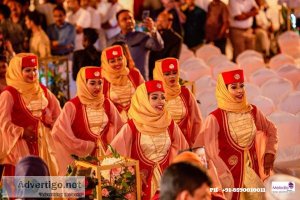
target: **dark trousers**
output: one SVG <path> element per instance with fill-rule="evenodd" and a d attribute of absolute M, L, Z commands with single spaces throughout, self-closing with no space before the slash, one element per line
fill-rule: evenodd
<path fill-rule="evenodd" d="M 214 45 L 220 49 L 223 55 L 224 54 L 226 53 L 226 45 L 227 41 L 226 43 L 227 39 L 225 38 L 221 38 L 223 39 L 216 40 L 214 41 Z"/>
<path fill-rule="evenodd" d="M 2 180 L 2 176 L 4 171 L 4 165 L 0 165 L 0 182 Z"/>

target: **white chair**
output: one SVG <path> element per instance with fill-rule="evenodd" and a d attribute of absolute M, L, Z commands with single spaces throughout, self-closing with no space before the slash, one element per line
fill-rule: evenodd
<path fill-rule="evenodd" d="M 292 146 L 300 144 L 300 120 L 297 116 L 290 113 L 285 112 L 281 111 L 275 111 L 270 115 L 266 117 L 275 124 L 277 129 L 279 139 L 278 144 L 278 149 L 283 150 Z"/>
<path fill-rule="evenodd" d="M 296 91 L 300 91 L 300 83 L 298 83 L 295 89 Z"/>
<path fill-rule="evenodd" d="M 217 79 L 218 75 L 223 72 L 225 71 L 236 70 L 234 69 L 239 69 L 239 66 L 237 64 L 230 61 L 226 61 L 226 62 L 219 63 L 219 64 L 215 66 L 212 70 L 212 77 L 215 79 Z"/>
<path fill-rule="evenodd" d="M 187 60 L 180 65 L 180 77 L 184 80 L 191 81 L 195 81 L 201 77 L 206 75 L 210 75 L 211 73 L 211 71 L 208 65 L 202 60 L 198 58 L 191 58 Z"/>
<path fill-rule="evenodd" d="M 296 47 L 287 48 L 284 50 L 282 50 L 282 53 L 286 54 L 294 58 L 295 59 L 299 59 L 300 57 L 300 46 L 298 46 Z"/>
<path fill-rule="evenodd" d="M 281 52 L 288 55 L 292 56 L 294 58 L 299 58 L 300 56 L 300 38 L 298 34 L 298 33 L 292 31 L 289 31 L 285 32 L 278 37 L 278 42 Z"/>
<path fill-rule="evenodd" d="M 281 67 L 286 64 L 296 64 L 295 59 L 292 57 L 288 55 L 284 54 L 279 54 L 275 56 L 270 59 L 269 66 L 272 69 L 277 69 Z"/>
<path fill-rule="evenodd" d="M 216 55 L 220 55 L 222 54 L 219 48 L 215 46 L 210 44 L 205 44 L 207 45 L 204 45 L 197 50 L 195 54 L 197 55 L 195 56 L 202 59 L 206 62 L 208 62 L 208 60 L 212 57 Z"/>
<path fill-rule="evenodd" d="M 300 38 L 298 34 L 299 33 L 297 33 L 293 31 L 287 31 L 283 33 L 278 37 L 278 41 L 280 48 L 284 48 L 286 44 L 291 44 L 300 45 Z"/>
<path fill-rule="evenodd" d="M 261 86 L 262 95 L 267 97 L 273 100 L 274 104 L 276 105 L 286 96 L 293 90 L 293 86 L 291 82 L 289 80 L 282 78 L 273 78 L 269 80 Z"/>
<path fill-rule="evenodd" d="M 254 57 L 252 58 L 250 57 L 242 59 L 240 62 L 238 62 L 239 65 L 244 71 L 245 76 L 249 77 L 251 74 L 260 69 L 262 69 L 266 67 L 266 66 L 263 59 L 261 58 Z"/>
<path fill-rule="evenodd" d="M 206 75 L 204 76 L 203 76 L 197 80 L 195 82 L 196 91 L 196 95 L 202 92 L 208 88 L 215 88 L 216 84 L 216 82 L 211 76 L 207 75 Z"/>
<path fill-rule="evenodd" d="M 212 68 L 213 68 L 217 65 L 223 62 L 226 62 L 230 60 L 226 57 L 228 56 L 226 56 L 222 54 L 223 55 L 215 55 L 210 58 L 207 62 L 208 65 Z"/>
<path fill-rule="evenodd" d="M 263 59 L 263 55 L 260 53 L 254 50 L 246 50 L 244 51 L 237 56 L 236 61 L 238 63 L 240 63 L 243 59 L 248 58 L 258 58 Z"/>
<path fill-rule="evenodd" d="M 260 86 L 267 81 L 273 78 L 279 77 L 278 76 L 275 71 L 272 70 L 267 68 L 261 68 L 263 69 L 259 69 L 251 74 L 249 77 L 249 81 L 254 84 L 258 86 Z"/>
<path fill-rule="evenodd" d="M 261 90 L 257 85 L 247 82 L 245 84 L 246 97 L 249 102 L 250 102 L 256 97 L 261 95 Z"/>
<path fill-rule="evenodd" d="M 248 101 L 252 104 L 253 104 L 259 108 L 259 110 L 261 110 L 264 115 L 268 116 L 275 111 L 275 106 L 272 100 L 271 99 L 260 95 L 260 96 L 255 97 L 252 101 Z"/>
<path fill-rule="evenodd" d="M 278 106 L 278 107 L 280 110 L 294 114 L 298 114 L 296 113 L 300 112 L 300 91 L 295 91 L 290 93 L 283 99 L 281 101 Z"/>
<path fill-rule="evenodd" d="M 300 67 L 300 57 L 298 58 L 297 59 L 296 57 L 295 62 L 298 67 Z"/>
<path fill-rule="evenodd" d="M 181 52 L 179 58 L 179 62 L 182 63 L 190 58 L 191 58 L 195 57 L 194 53 L 190 50 L 188 48 L 185 44 L 182 44 Z"/>
<path fill-rule="evenodd" d="M 280 76 L 289 80 L 294 84 L 295 89 L 300 82 L 300 69 L 295 65 L 289 64 L 287 64 L 277 69 L 277 74 Z"/>
<path fill-rule="evenodd" d="M 215 93 L 215 88 L 207 88 L 207 89 L 203 91 L 196 96 L 196 99 L 200 102 L 199 107 L 200 105 L 200 108 L 203 118 L 206 118 L 210 112 L 211 112 L 214 107 L 216 108 L 217 103 Z"/>

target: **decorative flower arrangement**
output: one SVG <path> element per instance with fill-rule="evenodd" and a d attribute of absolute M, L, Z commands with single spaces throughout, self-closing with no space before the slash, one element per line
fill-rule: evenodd
<path fill-rule="evenodd" d="M 121 157 L 113 148 L 109 147 L 112 153 L 112 156 L 105 157 L 99 161 L 96 157 L 89 156 L 85 158 L 80 158 L 77 156 L 71 155 L 75 160 L 80 161 L 88 162 L 94 165 L 107 166 L 112 166 L 112 168 L 106 169 L 101 170 L 101 192 L 102 200 L 133 200 L 137 199 L 136 196 L 137 193 L 136 174 L 135 168 L 132 166 L 124 166 L 128 159 Z M 96 196 L 96 187 L 98 184 L 98 180 L 94 171 L 90 168 L 82 168 L 74 166 L 69 166 L 68 171 L 68 175 L 75 176 L 86 176 L 86 197 L 93 200 Z M 122 166 L 120 167 L 114 167 L 114 165 Z"/>
<path fill-rule="evenodd" d="M 131 166 L 128 167 L 124 166 L 120 168 L 112 168 L 112 169 L 101 172 L 102 192 L 102 199 L 104 200 L 119 199 L 129 199 L 131 200 L 136 199 L 136 184 L 135 169 Z M 101 165 L 108 165 L 121 164 L 125 161 L 124 160 L 123 158 L 105 158 L 101 163 Z"/>
<path fill-rule="evenodd" d="M 98 180 L 96 177 L 95 171 L 92 171 L 92 168 L 84 168 L 71 165 L 69 165 L 67 171 L 67 176 L 85 176 L 85 195 L 87 199 L 94 199 L 94 198 L 96 195 L 96 187 L 98 184 Z M 74 160 L 88 162 L 97 166 L 100 161 L 97 158 L 92 156 L 88 156 L 83 158 L 81 158 L 75 155 L 71 155 Z"/>

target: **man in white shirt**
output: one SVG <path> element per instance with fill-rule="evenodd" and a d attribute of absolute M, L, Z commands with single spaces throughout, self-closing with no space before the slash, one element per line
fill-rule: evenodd
<path fill-rule="evenodd" d="M 103 21 L 102 27 L 105 31 L 107 39 L 108 40 L 115 36 L 116 35 L 120 32 L 120 28 L 119 28 L 117 19 L 116 18 L 116 14 L 122 9 L 123 9 L 121 5 L 118 2 L 118 0 L 109 0 L 110 6 L 107 13 L 106 14 L 105 18 Z"/>
<path fill-rule="evenodd" d="M 99 14 L 100 14 L 102 21 L 102 22 L 107 20 L 104 18 L 106 17 L 108 10 L 110 7 L 110 3 L 109 3 L 105 0 L 98 0 L 97 6 L 96 6 L 97 8 L 96 9 Z"/>
<path fill-rule="evenodd" d="M 91 19 L 91 14 L 87 11 L 80 7 L 80 0 L 67 0 L 67 4 L 68 10 L 69 10 L 67 14 L 66 21 L 74 25 L 76 29 L 75 45 L 75 49 L 73 50 L 78 50 L 83 49 L 82 40 L 83 42 L 83 29 L 85 28 L 89 28 L 91 25 L 92 17 Z"/>
<path fill-rule="evenodd" d="M 90 0 L 80 0 L 80 2 L 81 8 L 82 8 L 90 13 L 92 21 L 91 19 L 90 29 L 91 28 L 96 29 L 96 30 L 98 33 L 99 38 L 94 45 L 97 50 L 103 50 L 106 46 L 106 39 L 104 31 L 101 26 L 103 19 L 99 12 L 93 7 L 92 8 L 92 4 Z"/>
<path fill-rule="evenodd" d="M 255 1 L 256 0 L 229 0 L 229 6 L 228 4 L 230 16 L 229 22 L 230 20 L 230 39 L 232 43 L 233 49 L 233 60 L 235 61 L 236 57 L 245 50 L 248 49 L 254 49 L 255 41 L 255 36 L 253 33 L 252 27 L 253 23 L 253 17 L 257 15 L 258 11 L 258 7 Z"/>
<path fill-rule="evenodd" d="M 257 51 L 261 52 L 265 57 L 268 57 L 270 54 L 270 38 L 269 36 L 272 30 L 272 26 L 271 22 L 267 17 L 267 13 L 266 15 L 267 9 L 267 4 L 264 4 L 260 6 L 260 8 L 259 13 L 255 16 L 256 26 L 254 27 L 255 29 L 256 41 L 255 46 Z"/>

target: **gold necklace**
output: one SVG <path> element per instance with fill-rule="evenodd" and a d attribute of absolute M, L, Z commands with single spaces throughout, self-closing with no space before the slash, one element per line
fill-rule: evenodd
<path fill-rule="evenodd" d="M 253 123 L 252 118 L 253 120 L 252 115 L 249 119 L 250 123 L 247 124 L 251 124 L 251 132 L 250 132 L 248 137 L 246 141 L 247 141 L 246 146 L 246 147 L 249 146 L 250 142 L 251 139 L 253 134 L 254 128 L 254 127 Z M 239 144 L 239 138 L 237 133 L 236 132 L 234 127 L 233 126 L 234 123 L 238 121 L 241 121 L 239 120 L 238 120 L 234 122 L 229 122 L 230 127 L 231 125 L 231 130 L 234 134 L 236 138 L 236 143 Z M 246 119 L 240 119 L 243 120 L 248 120 Z M 243 123 L 245 124 L 241 124 L 244 125 L 248 123 Z"/>
<path fill-rule="evenodd" d="M 172 100 L 171 99 L 168 103 L 168 109 L 170 112 L 171 116 L 176 123 L 180 123 L 182 120 L 184 116 L 184 102 L 182 101 L 180 96 L 178 96 Z M 179 112 L 179 117 L 177 120 L 175 116 L 176 116 L 176 107 L 177 109 L 179 105 L 181 109 Z M 172 108 L 174 109 L 170 109 L 170 107 Z"/>
<path fill-rule="evenodd" d="M 27 107 L 29 109 L 33 116 L 37 117 L 41 117 L 42 116 L 43 104 L 43 98 L 40 98 L 36 100 L 33 100 L 33 97 L 31 97 Z M 35 104 L 33 105 L 38 105 L 36 109 L 35 106 L 32 105 Z M 38 103 L 35 103 L 36 102 Z"/>
<path fill-rule="evenodd" d="M 167 137 L 168 139 L 167 134 L 169 134 L 165 132 L 164 137 L 164 143 L 160 151 L 159 152 L 157 146 L 156 146 L 153 138 L 154 137 L 150 135 L 150 138 L 154 146 L 155 150 L 155 153 L 158 157 L 161 153 L 162 155 L 163 150 L 164 151 L 167 141 Z"/>
<path fill-rule="evenodd" d="M 122 106 L 126 106 L 127 106 L 129 101 L 129 104 L 132 96 L 132 85 L 130 80 L 128 79 L 127 85 L 126 85 L 123 87 L 125 88 L 118 91 L 123 91 L 122 93 L 124 94 L 120 94 L 117 90 L 113 92 L 115 95 L 115 100 L 111 100 L 115 103 L 122 105 Z M 124 102 L 126 103 L 126 105 L 124 105 L 124 103 L 120 97 L 123 96 L 125 96 L 124 93 L 126 94 L 127 93 L 129 94 L 128 101 Z M 115 86 L 113 87 L 117 87 L 119 88 L 123 86 Z"/>
<path fill-rule="evenodd" d="M 131 99 L 131 83 L 129 79 L 128 80 L 127 85 L 125 87 L 124 91 L 129 94 L 129 99 Z M 122 103 L 120 98 L 118 99 L 121 105 L 121 103 Z"/>
<path fill-rule="evenodd" d="M 96 109 L 90 107 L 86 107 L 87 117 L 88 122 L 91 132 L 98 135 L 98 132 L 100 136 L 100 134 L 103 129 L 104 125 L 104 120 L 105 110 L 104 108 L 100 108 Z M 95 131 L 92 130 L 94 127 L 98 129 Z M 100 119 L 100 120 L 99 123 L 98 121 L 93 119 Z M 100 116 L 96 115 L 99 114 Z M 95 120 L 97 122 L 94 122 Z M 88 112 L 87 110 L 88 108 Z"/>

